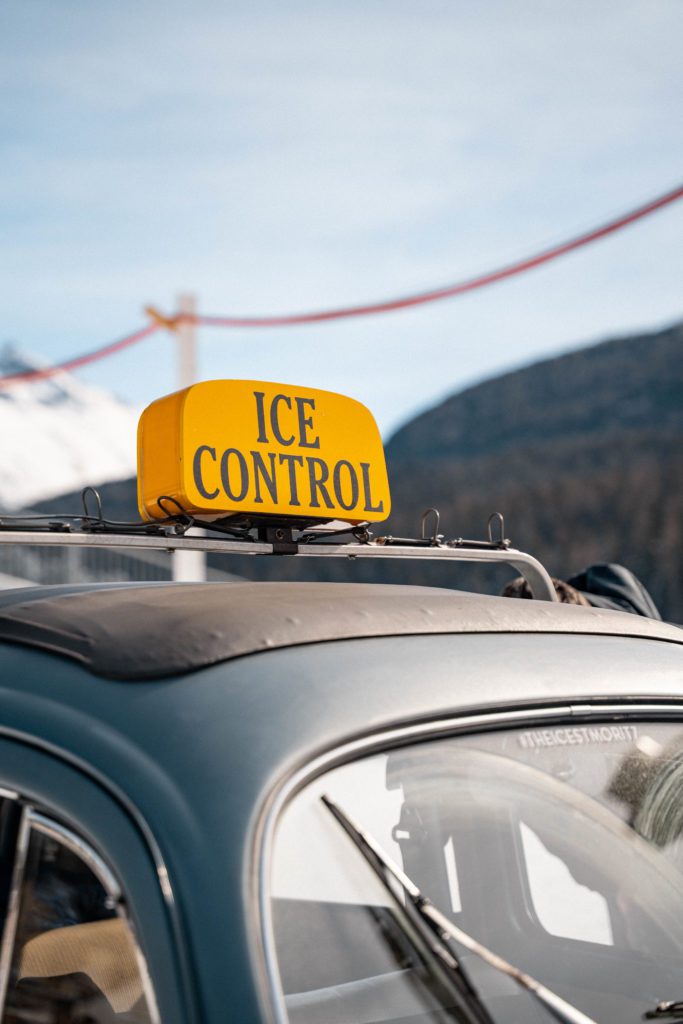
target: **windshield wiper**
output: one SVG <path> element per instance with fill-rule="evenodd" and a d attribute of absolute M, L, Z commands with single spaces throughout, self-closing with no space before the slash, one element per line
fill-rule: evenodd
<path fill-rule="evenodd" d="M 467 986 L 479 1006 L 484 1006 L 464 971 L 461 963 L 450 944 L 452 940 L 465 947 L 495 969 L 509 977 L 530 993 L 562 1024 L 597 1024 L 594 1020 L 529 975 L 509 963 L 458 927 L 426 897 L 405 873 L 381 848 L 373 837 L 359 826 L 328 796 L 322 795 L 322 801 L 351 838 L 387 890 L 395 897 L 397 884 L 435 941 L 432 948 L 443 964 L 467 981 Z"/>

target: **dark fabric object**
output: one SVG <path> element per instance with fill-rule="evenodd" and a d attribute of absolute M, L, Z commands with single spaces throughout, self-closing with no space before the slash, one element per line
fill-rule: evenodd
<path fill-rule="evenodd" d="M 607 609 L 622 610 L 661 621 L 661 616 L 650 595 L 642 583 L 630 570 L 618 564 L 594 564 L 566 581 L 572 586 L 584 594 L 592 606 Z"/>
<path fill-rule="evenodd" d="M 587 597 L 565 581 L 551 576 L 551 579 L 559 602 L 584 606 L 591 605 Z M 533 594 L 527 581 L 521 576 L 509 582 L 503 589 L 501 593 L 503 597 L 533 600 Z"/>

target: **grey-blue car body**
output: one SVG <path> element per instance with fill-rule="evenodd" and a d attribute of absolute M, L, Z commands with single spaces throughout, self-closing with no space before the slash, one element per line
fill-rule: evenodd
<path fill-rule="evenodd" d="M 344 1011 L 345 984 L 358 1000 L 358 978 L 316 979 L 299 994 L 283 981 L 282 960 L 297 947 L 308 963 L 325 953 L 326 936 L 291 926 L 291 950 L 273 915 L 273 872 L 289 870 L 276 848 L 279 825 L 302 792 L 371 759 L 388 758 L 408 749 L 418 759 L 436 743 L 514 735 L 516 748 L 553 757 L 554 788 L 584 770 L 578 756 L 592 742 L 625 750 L 644 724 L 683 730 L 683 633 L 679 628 L 628 614 L 535 601 L 516 601 L 431 588 L 353 584 L 239 582 L 34 587 L 0 594 L 0 790 L 10 825 L 3 844 L 2 1021 L 29 1022 L 45 987 L 46 1020 L 145 1021 L 185 1024 L 360 1020 L 364 1011 Z M 118 982 L 94 983 L 90 1017 L 50 1009 L 49 967 L 30 968 L 29 946 L 56 964 L 41 933 L 74 927 L 73 913 L 40 926 L 29 903 L 62 862 L 67 880 L 78 851 L 108 893 L 105 904 L 129 926 L 141 976 L 133 996 L 112 995 Z M 505 945 L 506 876 L 466 879 L 467 858 L 459 872 L 460 895 L 483 907 Z M 438 997 L 419 1013 L 387 1007 L 375 1020 L 467 1019 Z M 472 969 L 473 987 L 492 992 L 488 1011 L 496 1022 L 515 1019 L 497 1014 L 496 1005 L 514 1010 L 514 993 L 501 995 Z M 616 916 L 627 898 L 622 890 L 614 896 L 613 946 L 591 933 L 586 943 L 597 955 L 618 945 Z M 619 1003 L 618 993 L 592 991 L 585 1005 L 600 1020 L 600 1006 Z M 33 832 L 42 838 L 30 893 L 26 881 Z M 321 854 L 314 838 L 295 836 L 312 867 Z M 92 988 L 86 966 L 60 974 L 59 992 L 71 977 Z M 372 872 L 339 829 L 356 872 Z M 655 998 L 683 998 L 683 971 L 679 991 L 643 993 L 643 1008 Z M 544 920 L 531 892 L 528 921 Z M 565 819 L 568 835 L 582 810 L 578 803 Z M 411 969 L 411 952 L 395 968 L 403 979 Z M 638 1006 L 638 994 L 627 994 L 618 1012 Z M 397 818 L 392 825 L 395 843 L 408 842 Z M 414 964 L 430 960 L 418 941 Z M 60 835 L 70 850 L 60 862 Z M 456 921 L 463 916 L 455 905 L 446 908 Z M 363 806 L 347 807 L 363 819 Z M 489 850 L 486 830 L 478 841 Z"/>

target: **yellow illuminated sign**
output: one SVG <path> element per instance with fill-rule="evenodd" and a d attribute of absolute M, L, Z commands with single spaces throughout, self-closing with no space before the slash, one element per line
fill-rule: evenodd
<path fill-rule="evenodd" d="M 152 403 L 141 415 L 138 430 L 138 503 L 141 516 L 148 520 L 162 518 L 176 509 L 171 502 L 158 501 L 168 496 L 194 515 L 212 517 L 237 514 L 293 516 L 304 520 L 382 521 L 390 514 L 390 496 L 382 443 L 374 418 L 360 402 L 331 392 L 279 384 L 250 381 L 219 380 L 200 383 Z"/>

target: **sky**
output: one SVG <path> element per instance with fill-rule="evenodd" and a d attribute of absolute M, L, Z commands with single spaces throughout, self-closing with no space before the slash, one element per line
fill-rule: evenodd
<path fill-rule="evenodd" d="M 203 314 L 283 314 L 374 301 L 441 286 L 482 272 L 574 235 L 675 186 L 683 179 L 682 0 L 481 0 L 337 0 L 192 0 L 3 0 L 0 11 L 0 336 L 52 362 L 89 350 L 144 325 L 147 303 L 172 313 L 179 292 L 193 293 Z M 464 297 L 381 316 L 282 329 L 200 330 L 200 376 L 273 380 L 342 391 L 369 405 L 386 436 L 414 413 L 479 380 L 523 364 L 633 331 L 657 329 L 681 319 L 682 201 L 617 235 L 522 277 Z M 161 333 L 131 350 L 79 372 L 82 379 L 104 386 L 139 407 L 177 388 L 175 347 L 167 333 Z"/>

